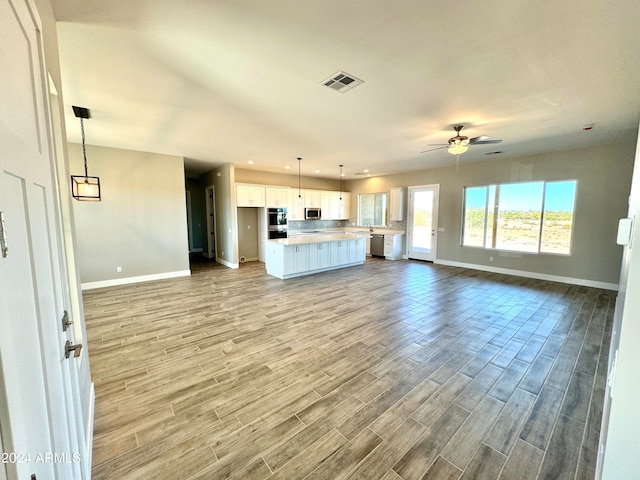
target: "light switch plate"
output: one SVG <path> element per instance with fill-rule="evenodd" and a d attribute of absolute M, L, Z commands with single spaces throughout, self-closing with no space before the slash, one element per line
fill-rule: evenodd
<path fill-rule="evenodd" d="M 633 225 L 633 218 L 624 218 L 619 220 L 618 230 L 617 235 L 617 244 L 626 246 L 630 244 Z"/>

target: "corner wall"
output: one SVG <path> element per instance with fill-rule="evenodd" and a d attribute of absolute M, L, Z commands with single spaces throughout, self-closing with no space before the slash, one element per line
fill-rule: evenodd
<path fill-rule="evenodd" d="M 237 220 L 235 186 L 235 167 L 230 164 L 226 164 L 200 176 L 200 183 L 203 188 L 213 186 L 215 190 L 215 218 L 217 235 L 216 256 L 216 261 L 232 268 L 238 268 L 239 264 Z"/>
<path fill-rule="evenodd" d="M 93 288 L 190 274 L 188 251 L 184 165 L 182 157 L 164 155 L 87 145 L 89 174 L 100 177 L 102 196 L 102 202 L 73 202 L 76 229 L 78 261 L 83 289 Z M 70 169 L 72 174 L 82 174 L 84 170 L 81 144 L 69 144 Z M 90 138 L 90 119 L 85 128 Z M 117 273 L 117 267 L 121 267 L 122 271 Z"/>
<path fill-rule="evenodd" d="M 619 278 L 622 248 L 615 244 L 618 218 L 626 216 L 633 164 L 636 138 L 627 142 L 507 159 L 466 164 L 462 162 L 457 170 L 455 166 L 351 181 L 347 181 L 347 190 L 352 193 L 350 218 L 357 218 L 357 195 L 363 193 L 386 192 L 391 188 L 435 184 L 440 184 L 438 227 L 445 229 L 437 234 L 437 258 L 439 262 L 455 265 L 474 266 L 480 269 L 499 269 L 579 281 L 584 284 L 616 288 Z M 537 180 L 556 180 L 577 178 L 578 182 L 574 222 L 572 255 L 568 256 L 501 252 L 460 246 L 461 236 L 463 187 L 467 186 Z"/>

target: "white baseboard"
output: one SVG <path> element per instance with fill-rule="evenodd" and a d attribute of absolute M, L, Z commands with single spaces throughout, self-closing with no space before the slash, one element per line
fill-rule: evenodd
<path fill-rule="evenodd" d="M 590 287 L 617 291 L 620 285 L 613 283 L 609 283 L 571 277 L 546 274 L 542 273 L 497 267 L 444 260 L 436 259 L 433 263 L 444 265 L 471 269 L 517 276 L 557 282 Z"/>
<path fill-rule="evenodd" d="M 190 270 L 184 270 L 182 271 L 166 272 L 164 273 L 130 277 L 100 281 L 83 283 L 81 285 L 81 290 L 90 290 L 100 288 L 123 285 L 143 282 L 173 278 L 192 275 Z"/>
<path fill-rule="evenodd" d="M 239 267 L 239 263 L 235 263 L 229 262 L 219 257 L 216 257 L 216 262 L 220 263 L 223 265 L 229 267 L 227 268 L 238 269 Z"/>

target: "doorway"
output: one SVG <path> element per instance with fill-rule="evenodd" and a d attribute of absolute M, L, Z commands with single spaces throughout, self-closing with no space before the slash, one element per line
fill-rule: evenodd
<path fill-rule="evenodd" d="M 439 185 L 427 185 L 423 186 L 408 187 L 408 195 L 409 193 L 408 206 L 407 257 L 415 259 L 434 262 L 436 258 L 437 236 L 437 221 L 439 194 Z"/>
<path fill-rule="evenodd" d="M 205 188 L 206 210 L 207 232 L 207 249 L 205 255 L 211 259 L 216 259 L 216 232 L 215 209 L 215 190 L 214 186 L 209 186 Z"/>

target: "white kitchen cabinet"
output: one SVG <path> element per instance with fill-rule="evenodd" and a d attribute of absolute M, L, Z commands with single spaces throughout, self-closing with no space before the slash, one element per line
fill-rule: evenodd
<path fill-rule="evenodd" d="M 366 257 L 366 238 L 357 238 L 355 239 L 351 239 L 348 241 L 349 251 L 349 263 L 361 261 Z"/>
<path fill-rule="evenodd" d="M 304 207 L 309 208 L 321 208 L 322 206 L 321 196 L 322 192 L 317 190 L 303 190 L 304 202 Z"/>
<path fill-rule="evenodd" d="M 265 265 L 268 274 L 281 279 L 286 279 L 324 271 L 360 265 L 366 261 L 365 248 L 367 235 L 363 233 L 349 234 L 337 233 L 309 237 L 265 240 Z"/>
<path fill-rule="evenodd" d="M 404 221 L 404 198 L 403 189 L 400 187 L 390 188 L 389 209 L 389 221 Z"/>
<path fill-rule="evenodd" d="M 384 255 L 386 259 L 393 260 L 397 260 L 401 258 L 402 252 L 402 244 L 403 234 L 390 234 L 388 235 L 384 235 Z"/>
<path fill-rule="evenodd" d="M 289 275 L 309 271 L 309 244 L 301 244 L 299 245 L 287 245 L 284 249 L 284 275 Z"/>
<path fill-rule="evenodd" d="M 336 198 L 337 192 L 325 191 L 327 192 L 321 192 L 321 214 L 323 220 L 329 220 L 336 219 L 338 214 L 337 209 L 337 202 Z"/>
<path fill-rule="evenodd" d="M 265 187 L 260 186 L 242 185 L 236 185 L 236 203 L 238 207 L 265 207 Z"/>
<path fill-rule="evenodd" d="M 340 192 L 338 192 L 337 219 L 342 220 L 349 219 L 350 211 L 350 200 L 351 194 L 348 192 L 342 192 L 342 201 L 340 201 Z"/>
<path fill-rule="evenodd" d="M 304 220 L 304 210 L 305 206 L 304 197 L 304 191 L 300 192 L 301 197 L 298 196 L 298 190 L 296 190 L 291 192 L 290 198 L 290 202 L 287 214 L 288 220 Z"/>
<path fill-rule="evenodd" d="M 266 207 L 281 208 L 289 208 L 290 204 L 290 189 L 286 188 L 280 188 L 266 187 L 265 192 L 265 197 Z"/>
<path fill-rule="evenodd" d="M 321 199 L 322 219 L 327 220 L 343 220 L 349 218 L 350 208 L 350 192 L 341 192 L 327 191 L 325 192 L 321 192 Z"/>
<path fill-rule="evenodd" d="M 310 271 L 327 268 L 331 266 L 331 250 L 329 242 L 323 242 L 319 243 L 313 243 L 308 245 L 309 249 L 308 253 L 309 257 L 308 268 Z"/>
<path fill-rule="evenodd" d="M 345 265 L 349 263 L 349 249 L 348 240 L 337 241 L 331 242 L 331 256 L 330 258 L 331 266 Z"/>

